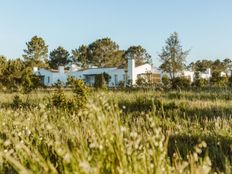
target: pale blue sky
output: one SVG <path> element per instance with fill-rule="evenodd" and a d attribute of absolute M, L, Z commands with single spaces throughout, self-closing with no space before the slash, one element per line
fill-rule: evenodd
<path fill-rule="evenodd" d="M 157 53 L 160 52 L 169 34 L 175 31 L 179 33 L 181 41 L 185 49 L 192 49 L 186 61 L 190 62 L 197 59 L 208 58 L 214 59 L 218 57 L 222 59 L 226 57 L 232 58 L 232 0 L 36 0 L 0 0 L 0 54 L 12 58 L 20 57 L 25 47 L 25 43 L 30 40 L 32 36 L 37 35 L 43 37 L 51 50 L 61 45 L 68 50 L 79 47 L 82 44 L 88 44 L 99 38 L 108 37 L 115 41 L 119 44 L 121 49 L 126 49 L 131 45 L 136 45 L 140 44 L 147 49 L 152 56 L 155 65 L 159 64 Z"/>

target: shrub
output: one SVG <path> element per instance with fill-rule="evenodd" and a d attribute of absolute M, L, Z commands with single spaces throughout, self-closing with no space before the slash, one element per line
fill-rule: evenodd
<path fill-rule="evenodd" d="M 87 100 L 87 96 L 89 95 L 90 90 L 85 84 L 83 80 L 74 80 L 72 86 L 73 84 L 73 92 L 75 93 L 75 97 L 76 99 L 75 104 L 77 104 L 77 106 L 82 107 L 86 104 Z"/>
<path fill-rule="evenodd" d="M 190 88 L 191 84 L 191 83 L 190 79 L 189 79 L 185 77 L 177 77 L 173 79 L 172 80 L 172 88 L 175 89 L 186 89 Z"/>
<path fill-rule="evenodd" d="M 197 87 L 198 88 L 204 87 L 208 85 L 209 81 L 208 83 L 208 80 L 201 78 L 197 79 L 196 79 L 193 84 L 193 86 Z"/>
<path fill-rule="evenodd" d="M 125 88 L 125 84 L 126 86 L 125 81 L 119 81 L 118 88 L 121 89 Z"/>
<path fill-rule="evenodd" d="M 63 108 L 66 106 L 66 100 L 67 100 L 66 98 L 63 90 L 58 90 L 58 92 L 52 95 L 51 99 L 52 105 L 52 106 L 56 107 Z"/>
<path fill-rule="evenodd" d="M 103 74 L 99 74 L 95 76 L 95 80 L 94 87 L 100 89 L 106 89 L 107 87 L 107 85 L 104 77 Z"/>
<path fill-rule="evenodd" d="M 40 86 L 41 86 L 40 80 L 39 77 L 33 74 L 31 68 L 26 68 L 23 72 L 21 82 L 22 80 L 21 84 L 22 82 L 22 87 L 23 93 L 26 93 L 27 94 L 38 88 Z"/>
<path fill-rule="evenodd" d="M 221 77 L 221 75 L 219 71 L 214 71 L 212 74 L 212 76 L 210 80 L 211 85 L 219 87 L 226 87 L 228 84 L 228 77 Z"/>
<path fill-rule="evenodd" d="M 11 108 L 16 110 L 19 109 L 29 109 L 33 108 L 38 107 L 36 104 L 32 103 L 29 101 L 28 100 L 24 101 L 22 99 L 19 95 L 15 95 L 13 99 L 12 103 L 8 104 L 5 104 L 5 106 L 6 108 L 11 107 Z"/>
<path fill-rule="evenodd" d="M 64 92 L 61 87 L 58 87 L 56 93 L 52 95 L 50 103 L 48 106 L 52 106 L 58 108 L 70 110 L 78 110 L 84 107 L 87 102 L 87 97 L 89 93 L 90 90 L 89 89 L 82 80 L 75 80 L 73 78 L 71 82 L 70 80 L 70 84 L 73 90 L 73 92 L 75 95 L 74 97 L 68 98 L 66 97 Z"/>
<path fill-rule="evenodd" d="M 161 81 L 162 79 L 162 82 L 164 86 L 164 88 L 169 88 L 167 89 L 171 88 L 171 81 L 167 75 L 163 75 Z"/>
<path fill-rule="evenodd" d="M 23 106 L 23 102 L 19 95 L 15 95 L 13 101 L 11 105 L 13 109 L 14 107 L 16 109 L 17 108 L 21 108 Z"/>

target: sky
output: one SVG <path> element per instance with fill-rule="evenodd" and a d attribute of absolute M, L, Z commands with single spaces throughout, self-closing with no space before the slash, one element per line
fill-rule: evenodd
<path fill-rule="evenodd" d="M 187 59 L 187 63 L 201 59 L 217 59 L 232 58 L 232 0 L 0 0 L 0 54 L 10 58 L 16 58 L 21 57 L 28 41 L 35 35 L 42 37 L 49 46 L 50 51 L 60 46 L 62 46 L 69 51 L 83 44 L 89 44 L 99 38 L 109 37 L 119 45 L 121 49 L 126 49 L 130 46 L 135 45 L 141 45 L 152 55 L 153 63 L 158 66 L 160 63 L 158 56 L 165 44 L 165 40 L 174 32 L 178 33 L 184 50 L 192 49 Z"/>

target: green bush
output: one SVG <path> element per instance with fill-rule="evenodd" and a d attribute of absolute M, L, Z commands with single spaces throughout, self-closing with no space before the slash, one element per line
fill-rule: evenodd
<path fill-rule="evenodd" d="M 31 109 L 39 106 L 37 106 L 37 105 L 29 101 L 27 97 L 27 99 L 28 100 L 24 101 L 23 100 L 19 95 L 15 95 L 12 102 L 13 103 L 7 104 L 2 105 L 6 108 L 9 108 L 10 107 L 15 110 L 20 109 Z"/>
<path fill-rule="evenodd" d="M 109 81 L 110 83 L 111 76 L 108 74 L 104 72 L 105 73 L 95 75 L 95 80 L 94 87 L 100 89 L 107 89 L 108 87 Z"/>
<path fill-rule="evenodd" d="M 51 103 L 47 106 L 58 108 L 70 110 L 75 110 L 77 111 L 83 108 L 87 102 L 87 96 L 88 96 L 90 91 L 89 89 L 82 80 L 74 80 L 74 79 L 70 82 L 74 95 L 74 96 L 70 98 L 71 97 L 66 97 L 66 96 L 62 88 L 60 87 L 58 87 L 56 93 L 52 95 L 50 102 Z"/>
<path fill-rule="evenodd" d="M 52 95 L 51 100 L 51 105 L 55 107 L 60 108 L 66 109 L 68 105 L 67 104 L 68 102 L 63 90 L 59 90 L 54 94 Z"/>
<path fill-rule="evenodd" d="M 213 86 L 220 87 L 224 87 L 228 86 L 229 81 L 228 77 L 221 77 L 220 72 L 218 71 L 214 71 L 212 74 L 212 76 L 210 80 L 211 85 Z"/>
<path fill-rule="evenodd" d="M 167 89 L 171 88 L 171 82 L 170 78 L 166 75 L 163 75 L 161 81 L 162 79 L 162 84 L 165 86 L 163 87 Z"/>
<path fill-rule="evenodd" d="M 175 89 L 189 89 L 191 85 L 191 82 L 189 78 L 183 77 L 174 77 L 176 78 L 172 79 L 172 88 Z"/>
<path fill-rule="evenodd" d="M 194 80 L 193 86 L 199 88 L 206 87 L 209 83 L 209 81 L 205 79 L 199 78 L 200 79 L 195 79 L 195 82 Z"/>
<path fill-rule="evenodd" d="M 73 84 L 73 91 L 75 95 L 75 103 L 78 107 L 82 107 L 86 104 L 88 95 L 89 95 L 90 91 L 90 90 L 85 84 L 83 80 L 74 80 L 72 86 Z"/>
<path fill-rule="evenodd" d="M 12 108 L 21 108 L 23 106 L 23 102 L 19 95 L 15 95 L 13 100 L 12 105 L 11 103 Z"/>

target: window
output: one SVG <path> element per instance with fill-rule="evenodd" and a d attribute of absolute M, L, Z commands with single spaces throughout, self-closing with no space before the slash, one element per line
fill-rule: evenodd
<path fill-rule="evenodd" d="M 50 77 L 48 75 L 48 77 L 47 80 L 48 78 L 47 82 L 49 85 L 50 81 Z"/>
<path fill-rule="evenodd" d="M 118 85 L 118 75 L 115 74 L 114 77 L 115 85 Z"/>
<path fill-rule="evenodd" d="M 126 76 L 127 75 L 123 74 L 123 80 L 126 81 Z"/>

